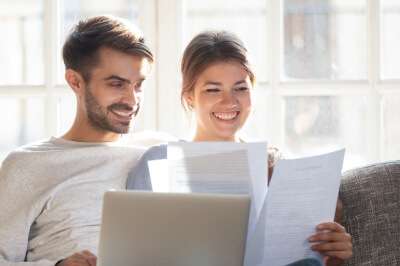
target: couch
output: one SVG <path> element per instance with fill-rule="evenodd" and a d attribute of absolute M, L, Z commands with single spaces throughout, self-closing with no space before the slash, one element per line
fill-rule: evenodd
<path fill-rule="evenodd" d="M 352 236 L 353 256 L 345 265 L 400 265 L 400 160 L 376 163 L 346 171 L 342 174 L 342 178 L 339 192 L 339 196 L 343 204 L 343 209 L 342 224 L 346 229 L 348 233 Z"/>

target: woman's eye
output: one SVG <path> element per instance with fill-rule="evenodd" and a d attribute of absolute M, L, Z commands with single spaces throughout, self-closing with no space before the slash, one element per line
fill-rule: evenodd
<path fill-rule="evenodd" d="M 221 91 L 218 89 L 207 89 L 206 92 L 213 93 Z"/>
<path fill-rule="evenodd" d="M 246 87 L 241 87 L 236 89 L 238 91 L 246 91 L 250 89 Z"/>

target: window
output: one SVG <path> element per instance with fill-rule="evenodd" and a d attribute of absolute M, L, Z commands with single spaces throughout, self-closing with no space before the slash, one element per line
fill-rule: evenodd
<path fill-rule="evenodd" d="M 0 1 L 0 36 L 1 40 L 0 45 L 0 124 L 2 125 L 0 136 L 0 160 L 2 160 L 12 149 L 26 143 L 42 138 L 45 134 L 44 115 L 45 117 L 45 95 L 41 93 L 43 87 L 45 75 L 44 72 L 44 52 L 43 48 L 44 42 L 44 20 L 43 15 L 44 5 L 42 0 L 19 0 L 15 1 Z"/>
<path fill-rule="evenodd" d="M 73 120 L 75 113 L 75 97 L 64 81 L 64 68 L 61 56 L 61 46 L 72 25 L 81 18 L 98 14 L 111 13 L 128 19 L 134 23 L 138 24 L 138 0 L 120 0 L 111 2 L 87 0 L 83 1 L 71 0 L 63 1 L 27 0 L 6 0 L 0 2 L 0 34 L 2 42 L 0 44 L 0 113 L 1 132 L 0 145 L 0 162 L 4 159 L 10 151 L 19 146 L 55 135 L 60 135 L 68 130 Z"/>
<path fill-rule="evenodd" d="M 180 60 L 184 47 L 196 33 L 208 28 L 226 29 L 235 32 L 246 44 L 255 60 L 258 74 L 257 103 L 255 116 L 244 131 L 250 139 L 267 141 L 271 145 L 285 148 L 296 157 L 309 156 L 346 147 L 344 170 L 376 161 L 400 158 L 400 145 L 396 138 L 400 133 L 400 66 L 400 35 L 397 26 L 400 22 L 400 3 L 396 0 L 369 1 L 365 0 L 282 0 L 278 1 L 266 0 L 231 1 L 207 0 L 120 0 L 116 1 L 72 0 L 65 1 L 29 0 L 8 0 L 0 2 L 0 35 L 9 41 L 0 43 L 0 109 L 3 114 L 0 119 L 3 128 L 0 141 L 0 161 L 14 148 L 36 140 L 60 135 L 68 129 L 75 115 L 75 96 L 64 82 L 62 61 L 60 54 L 62 43 L 72 24 L 80 18 L 98 14 L 111 13 L 125 18 L 137 24 L 144 32 L 157 60 L 155 71 L 147 86 L 144 108 L 135 126 L 136 131 L 147 129 L 163 131 L 180 138 L 190 138 L 193 131 L 193 124 L 189 129 L 186 117 L 180 106 Z"/>

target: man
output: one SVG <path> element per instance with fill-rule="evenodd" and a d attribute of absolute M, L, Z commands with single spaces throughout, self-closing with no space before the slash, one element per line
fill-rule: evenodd
<path fill-rule="evenodd" d="M 126 179 L 129 171 L 143 151 L 143 148 L 129 146 L 127 142 L 121 135 L 129 132 L 142 103 L 144 83 L 151 71 L 154 62 L 152 53 L 144 42 L 142 34 L 126 21 L 106 16 L 100 16 L 80 21 L 71 31 L 63 47 L 63 57 L 66 68 L 65 79 L 76 95 L 77 103 L 76 117 L 72 126 L 65 135 L 18 148 L 5 159 L 0 170 L 0 265 L 67 265 L 71 262 L 86 265 L 95 265 L 95 256 L 87 250 L 97 253 L 101 217 L 102 203 L 104 192 L 110 189 L 123 189 L 126 185 Z"/>

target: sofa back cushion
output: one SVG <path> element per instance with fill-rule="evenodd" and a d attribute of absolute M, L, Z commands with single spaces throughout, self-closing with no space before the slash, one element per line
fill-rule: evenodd
<path fill-rule="evenodd" d="M 400 160 L 377 163 L 347 171 L 343 173 L 339 192 L 339 196 L 343 204 L 343 211 L 342 224 L 352 237 L 353 253 L 353 258 L 348 261 L 345 265 L 400 265 Z"/>

